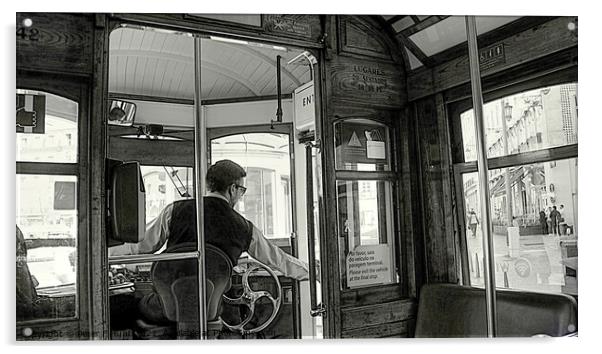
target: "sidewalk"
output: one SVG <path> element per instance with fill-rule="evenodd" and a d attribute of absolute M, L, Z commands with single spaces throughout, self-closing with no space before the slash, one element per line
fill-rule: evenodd
<path fill-rule="evenodd" d="M 496 286 L 502 288 L 508 287 L 518 289 L 546 292 L 577 294 L 577 277 L 565 275 L 565 267 L 562 262 L 562 253 L 559 235 L 531 235 L 519 237 L 519 249 L 511 253 L 508 246 L 506 235 L 493 234 Z M 479 227 L 475 238 L 467 236 L 467 245 L 472 286 L 484 286 L 483 269 L 483 250 L 481 232 Z M 510 253 L 515 254 L 513 258 Z"/>

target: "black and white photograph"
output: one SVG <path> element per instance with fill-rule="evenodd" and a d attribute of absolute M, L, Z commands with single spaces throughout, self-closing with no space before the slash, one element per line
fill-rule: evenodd
<path fill-rule="evenodd" d="M 16 134 L 10 133 L 6 121 L 7 181 L 16 205 L 7 202 L 5 229 L 7 258 L 16 255 L 6 291 L 11 312 L 6 329 L 9 345 L 68 342 L 132 344 L 229 341 L 240 345 L 273 339 L 270 343 L 387 343 L 396 348 L 423 340 L 465 340 L 494 345 L 496 338 L 517 339 L 536 350 L 530 343 L 571 345 L 579 340 L 579 327 L 594 325 L 578 321 L 580 301 L 579 268 L 580 238 L 599 238 L 595 222 L 600 205 L 580 202 L 579 184 L 585 163 L 579 164 L 579 18 L 583 8 L 524 10 L 509 5 L 506 9 L 431 7 L 426 10 L 383 5 L 375 10 L 309 7 L 279 13 L 279 7 L 229 7 L 221 13 L 179 3 L 171 10 L 130 6 L 98 9 L 28 5 L 16 10 L 6 38 L 15 41 L 11 60 L 5 114 L 14 89 L 16 97 Z M 586 181 L 584 199 L 598 185 Z M 12 215 L 16 239 L 12 246 Z"/>

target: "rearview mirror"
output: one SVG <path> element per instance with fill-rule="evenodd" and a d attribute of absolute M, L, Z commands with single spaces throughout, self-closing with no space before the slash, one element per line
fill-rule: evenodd
<path fill-rule="evenodd" d="M 136 110 L 136 104 L 130 102 L 118 100 L 110 100 L 109 103 L 108 118 L 108 122 L 110 125 L 127 126 L 132 126 L 134 123 L 134 118 Z"/>

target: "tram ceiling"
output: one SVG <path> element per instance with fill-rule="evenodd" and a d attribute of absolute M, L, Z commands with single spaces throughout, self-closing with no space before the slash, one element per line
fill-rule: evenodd
<path fill-rule="evenodd" d="M 130 26 L 117 29 L 111 33 L 109 91 L 113 93 L 183 99 L 194 99 L 194 87 L 193 38 L 185 33 Z M 277 91 L 276 76 L 276 55 L 282 56 L 282 93 L 289 94 L 302 84 L 310 80 L 310 69 L 306 62 L 299 60 L 287 66 L 288 61 L 300 55 L 303 50 L 250 42 L 236 41 L 226 42 L 207 38 L 202 40 L 202 90 L 204 99 L 234 99 L 275 95 Z M 382 20 L 388 24 L 400 47 L 406 54 L 408 71 L 429 69 L 467 53 L 466 32 L 463 16 L 434 15 L 381 15 Z M 551 17 L 537 16 L 478 16 L 476 20 L 480 46 L 485 46 L 532 27 L 549 21 Z"/>
<path fill-rule="evenodd" d="M 383 20 L 391 26 L 392 30 L 402 49 L 406 51 L 408 62 L 408 71 L 434 67 L 462 55 L 467 55 L 466 32 L 464 16 L 432 15 L 382 15 Z M 536 16 L 523 17 L 515 16 L 476 16 L 477 32 L 479 36 L 479 45 L 484 47 L 504 38 L 511 36 L 527 29 L 549 21 L 552 17 Z"/>
<path fill-rule="evenodd" d="M 190 100 L 194 99 L 194 37 L 182 33 L 154 30 L 147 28 L 122 27 L 113 31 L 110 38 L 109 61 L 109 91 L 113 94 L 133 95 Z M 298 87 L 310 80 L 310 69 L 306 62 L 298 61 L 286 64 L 301 54 L 302 50 L 242 41 L 225 41 L 219 38 L 202 38 L 201 70 L 203 99 L 212 100 L 271 96 L 277 94 L 276 67 L 278 54 L 281 58 L 282 94 L 290 94 Z"/>

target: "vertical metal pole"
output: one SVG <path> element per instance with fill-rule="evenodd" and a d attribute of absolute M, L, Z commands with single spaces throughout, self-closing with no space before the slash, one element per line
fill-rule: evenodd
<path fill-rule="evenodd" d="M 513 211 L 512 200 L 510 172 L 507 166 L 504 170 L 506 201 L 507 227 L 515 226 L 512 224 L 513 216 Z M 508 140 L 507 121 L 508 117 L 506 113 L 506 102 L 503 98 L 501 101 L 502 115 L 503 144 L 504 152 L 504 156 L 508 156 L 509 152 Z M 508 254 L 510 254 L 509 241 L 509 234 L 507 230 L 506 235 L 506 244 L 508 247 Z"/>
<path fill-rule="evenodd" d="M 313 161 L 312 150 L 313 148 L 311 143 L 307 143 L 305 149 L 306 147 L 306 200 L 308 247 L 309 273 L 309 279 L 311 314 L 313 316 L 317 315 L 316 311 L 318 310 L 317 301 L 316 276 L 315 241 L 314 211 L 313 184 Z"/>
<path fill-rule="evenodd" d="M 275 120 L 280 123 L 282 122 L 282 118 L 283 114 L 281 103 L 282 99 L 281 88 L 281 56 L 277 54 L 277 100 L 278 105 L 276 115 L 277 119 Z"/>
<path fill-rule="evenodd" d="M 201 104 L 201 37 L 194 37 L 195 93 L 195 139 L 194 143 L 195 149 L 195 190 L 197 234 L 197 249 L 199 253 L 198 265 L 199 295 L 199 321 L 200 339 L 207 339 L 207 325 L 205 281 L 205 246 L 204 223 L 204 210 L 203 197 L 205 189 L 205 181 L 204 177 L 207 164 L 206 123 Z"/>
<path fill-rule="evenodd" d="M 483 237 L 485 292 L 486 296 L 487 330 L 488 337 L 495 337 L 497 330 L 495 282 L 493 244 L 490 219 L 490 207 L 488 179 L 488 170 L 486 154 L 485 132 L 483 121 L 483 103 L 480 72 L 476 30 L 476 21 L 474 16 L 467 16 L 466 21 L 468 41 L 471 84 L 473 103 L 473 107 L 475 114 L 475 126 L 477 141 L 477 163 L 479 176 L 481 209 L 481 221 Z"/>

